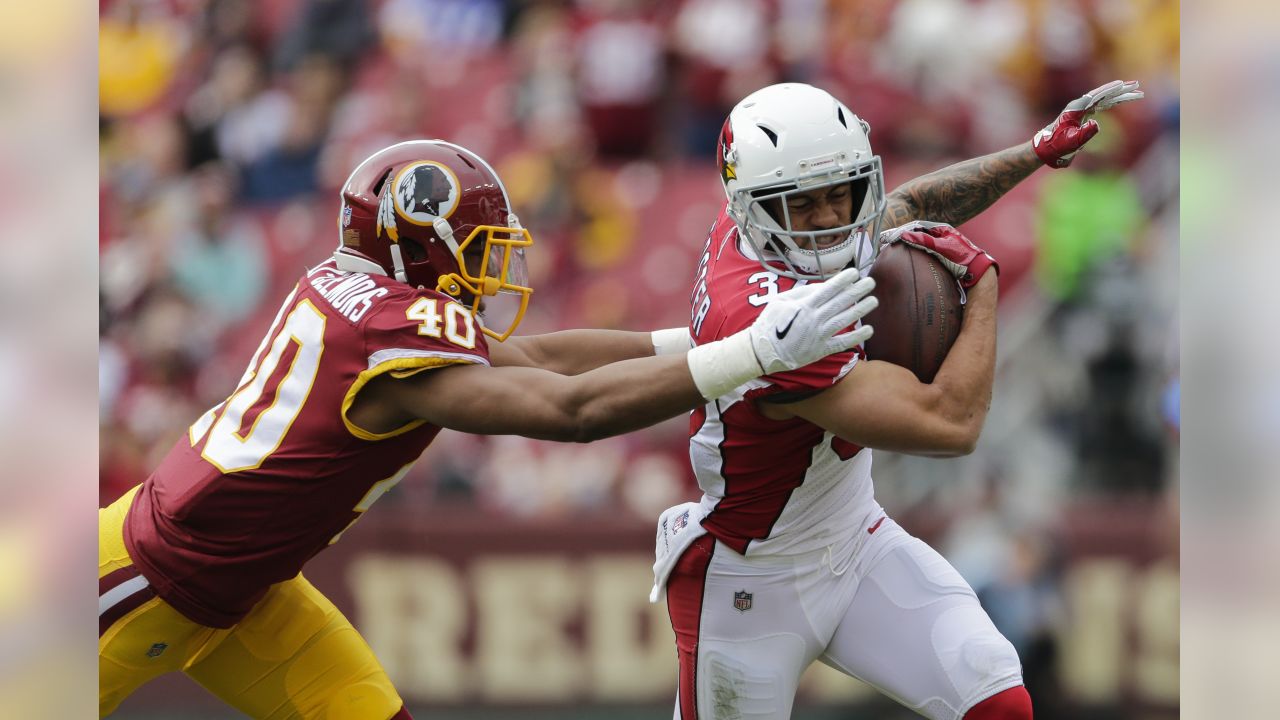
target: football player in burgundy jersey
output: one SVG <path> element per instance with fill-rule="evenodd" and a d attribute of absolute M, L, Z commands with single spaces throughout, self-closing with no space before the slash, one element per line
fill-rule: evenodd
<path fill-rule="evenodd" d="M 689 410 L 762 374 L 801 368 L 833 352 L 844 353 L 870 336 L 869 328 L 848 329 L 875 306 L 870 283 L 851 270 L 831 281 L 780 295 L 743 333 L 675 355 L 656 356 L 652 334 L 584 330 L 508 340 L 529 298 L 522 255 L 533 239 L 519 224 L 500 180 L 483 158 L 443 141 L 414 141 L 387 147 L 357 166 L 343 189 L 339 225 L 341 244 L 332 258 L 307 271 L 284 302 L 232 394 L 194 422 L 149 478 L 99 513 L 100 714 L 109 714 L 136 688 L 158 675 L 181 670 L 226 702 L 254 718 L 404 719 L 410 714 L 368 647 L 340 612 L 299 574 L 306 561 L 333 542 L 399 480 L 441 429 L 583 442 L 636 429 Z M 521 308 L 507 328 L 485 328 L 478 312 L 482 299 L 500 293 L 517 295 Z"/>
<path fill-rule="evenodd" d="M 675 719 L 788 718 L 800 675 L 815 659 L 863 680 L 924 717 L 951 720 L 1030 720 L 1032 713 L 1015 650 L 989 620 L 966 581 L 934 550 L 899 527 L 875 501 L 870 473 L 872 448 L 944 457 L 972 452 L 988 409 L 995 367 L 996 261 L 948 224 L 969 220 L 1042 164 L 1061 168 L 1099 129 L 1092 113 L 1142 96 L 1135 83 L 1115 81 L 1077 99 L 1030 142 L 913 180 L 886 197 L 880 161 L 868 143 L 869 126 L 832 95 L 808 85 L 789 83 L 764 88 L 741 100 L 721 129 L 717 159 L 728 200 L 707 239 L 695 277 L 690 327 L 658 332 L 671 339 L 691 337 L 695 348 L 741 330 L 785 292 L 819 282 L 849 267 L 868 269 L 882 244 L 903 241 L 933 254 L 952 272 L 968 297 L 960 333 L 932 384 L 923 384 L 904 367 L 863 359 L 860 348 L 832 355 L 802 369 L 761 376 L 711 401 L 691 415 L 690 455 L 703 498 L 668 509 L 659 520 L 653 601 L 665 590 L 680 661 Z M 881 222 L 899 226 L 881 234 Z"/>

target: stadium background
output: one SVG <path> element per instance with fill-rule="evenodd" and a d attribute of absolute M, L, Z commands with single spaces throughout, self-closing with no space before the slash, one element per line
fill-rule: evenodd
<path fill-rule="evenodd" d="M 644 329 L 684 324 L 695 256 L 723 197 L 712 164 L 715 133 L 732 103 L 752 89 L 781 80 L 807 81 L 831 90 L 871 123 L 890 187 L 944 164 L 1022 142 L 1080 93 L 1112 78 L 1141 79 L 1148 98 L 1103 116 L 1103 132 L 1068 172 L 1041 171 L 964 229 L 1002 260 L 1001 347 L 994 403 L 978 452 L 963 460 L 931 461 L 877 454 L 878 497 L 908 529 L 934 543 L 964 573 L 1021 654 L 1040 717 L 1153 718 L 1176 717 L 1178 686 L 1178 5 L 1154 0 L 1071 2 L 1048 0 L 735 0 L 524 2 L 442 0 L 120 1 L 100 3 L 100 502 L 107 503 L 142 478 L 195 417 L 225 396 L 297 274 L 335 246 L 336 190 L 354 164 L 378 147 L 410 137 L 441 137 L 468 146 L 495 163 L 536 243 L 530 260 L 536 294 L 522 333 L 581 326 Z M 581 447 L 444 433 L 405 481 L 307 571 L 364 632 L 413 708 L 428 717 L 666 717 L 671 702 L 675 660 L 663 606 L 647 606 L 653 520 L 660 509 L 693 496 L 682 418 L 630 436 Z M 899 717 L 897 710 L 856 683 L 822 667 L 808 677 L 796 717 Z M 150 685 L 124 705 L 117 718 L 233 717 L 183 677 Z"/>

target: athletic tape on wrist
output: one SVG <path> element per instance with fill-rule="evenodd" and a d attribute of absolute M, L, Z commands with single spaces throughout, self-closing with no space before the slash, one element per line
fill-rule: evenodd
<path fill-rule="evenodd" d="M 763 370 L 754 351 L 748 329 L 741 331 L 721 340 L 692 348 L 687 355 L 687 361 L 696 386 L 707 401 L 716 398 L 763 374 Z"/>
<path fill-rule="evenodd" d="M 689 332 L 686 327 L 677 327 L 652 331 L 651 336 L 655 351 L 655 355 L 664 355 L 688 352 L 691 346 Z"/>

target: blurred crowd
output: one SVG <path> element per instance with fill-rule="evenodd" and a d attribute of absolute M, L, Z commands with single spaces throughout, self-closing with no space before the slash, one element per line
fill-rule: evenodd
<path fill-rule="evenodd" d="M 106 503 L 142 479 L 194 419 L 229 393 L 279 302 L 301 273 L 337 246 L 338 190 L 352 168 L 369 153 L 398 140 L 437 136 L 469 147 L 495 164 L 536 243 L 529 257 L 535 296 L 522 333 L 586 326 L 644 330 L 685 324 L 695 256 L 724 198 L 712 165 L 716 134 L 733 103 L 752 90 L 777 81 L 806 81 L 831 91 L 868 121 L 891 187 L 926 171 L 1025 141 L 1076 96 L 1113 78 L 1139 79 L 1148 97 L 1102 116 L 1103 131 L 1067 172 L 1041 171 L 965 229 L 1002 260 L 1001 353 L 995 402 L 979 452 L 954 464 L 878 455 L 877 488 L 885 506 L 933 525 L 944 552 L 1033 639 L 1055 604 L 1032 591 L 1056 563 L 1044 541 L 1069 499 L 1086 494 L 1176 497 L 1178 394 L 1176 315 L 1178 216 L 1178 3 L 1165 0 L 434 0 L 102 0 L 100 27 L 100 500 Z M 512 438 L 479 439 L 445 432 L 397 494 L 402 502 L 532 517 L 619 508 L 639 523 L 694 492 L 685 452 L 686 422 L 679 418 L 649 431 L 588 446 L 557 446 Z"/>

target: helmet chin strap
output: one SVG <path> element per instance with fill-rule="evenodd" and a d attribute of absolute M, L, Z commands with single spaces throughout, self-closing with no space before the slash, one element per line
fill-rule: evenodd
<path fill-rule="evenodd" d="M 851 231 L 846 239 L 830 248 L 818 250 L 809 250 L 787 247 L 785 253 L 793 265 L 807 272 L 816 274 L 825 279 L 841 271 L 856 259 L 860 239 L 858 231 Z"/>
<path fill-rule="evenodd" d="M 396 280 L 404 283 L 408 283 L 401 251 L 398 243 L 390 244 L 390 252 L 392 257 Z"/>

